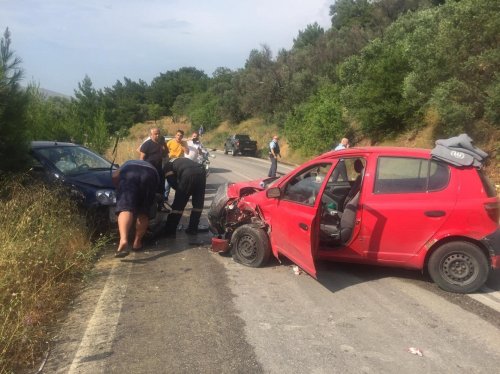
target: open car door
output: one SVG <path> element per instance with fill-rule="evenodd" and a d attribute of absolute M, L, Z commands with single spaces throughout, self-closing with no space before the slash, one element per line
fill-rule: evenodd
<path fill-rule="evenodd" d="M 272 247 L 295 263 L 316 279 L 316 269 L 314 261 L 315 255 L 313 251 L 317 238 L 317 220 L 321 194 L 327 179 L 327 175 L 331 167 L 331 163 L 323 163 L 311 165 L 297 171 L 296 175 L 289 177 L 284 184 L 280 186 L 281 196 L 276 205 L 271 226 L 272 232 L 270 236 Z"/>

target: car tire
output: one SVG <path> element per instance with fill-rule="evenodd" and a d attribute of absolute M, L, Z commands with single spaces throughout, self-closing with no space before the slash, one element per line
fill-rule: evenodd
<path fill-rule="evenodd" d="M 269 259 L 271 251 L 268 235 L 263 229 L 247 224 L 248 225 L 243 225 L 236 229 L 232 235 L 231 240 L 232 255 L 234 260 L 246 266 L 253 267 L 259 267 L 265 264 Z"/>
<path fill-rule="evenodd" d="M 237 151 L 235 147 L 234 149 L 233 147 L 232 152 L 233 157 L 237 155 L 238 152 Z"/>
<path fill-rule="evenodd" d="M 431 255 L 429 259 L 427 269 L 432 280 L 441 288 L 446 291 L 458 293 L 469 293 L 477 291 L 486 281 L 488 276 L 489 268 L 488 260 L 480 248 L 470 242 L 457 241 L 447 243 L 436 249 Z"/>
<path fill-rule="evenodd" d="M 228 150 L 227 147 L 224 147 L 224 154 L 228 155 L 226 154 L 228 154 Z"/>

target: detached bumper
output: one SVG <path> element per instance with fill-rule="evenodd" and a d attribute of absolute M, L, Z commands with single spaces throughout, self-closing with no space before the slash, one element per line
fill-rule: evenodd
<path fill-rule="evenodd" d="M 500 229 L 497 229 L 495 232 L 487 236 L 481 240 L 481 243 L 487 248 L 490 255 L 492 268 L 496 269 L 500 268 Z"/>

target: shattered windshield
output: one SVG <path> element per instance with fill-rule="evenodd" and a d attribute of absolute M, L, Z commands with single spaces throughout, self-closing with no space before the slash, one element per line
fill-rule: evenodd
<path fill-rule="evenodd" d="M 52 164 L 62 173 L 68 175 L 73 175 L 85 172 L 91 170 L 96 170 L 111 169 L 111 163 L 88 149 L 80 146 L 53 146 L 51 147 L 34 149 L 34 152 L 39 156 Z"/>

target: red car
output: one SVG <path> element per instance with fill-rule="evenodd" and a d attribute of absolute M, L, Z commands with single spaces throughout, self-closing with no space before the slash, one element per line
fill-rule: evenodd
<path fill-rule="evenodd" d="M 215 234 L 212 245 L 215 251 L 232 250 L 233 259 L 245 265 L 255 267 L 263 265 L 272 254 L 277 258 L 283 254 L 312 276 L 316 277 L 315 263 L 320 260 L 351 262 L 427 270 L 435 283 L 445 290 L 460 293 L 475 292 L 486 282 L 490 269 L 500 267 L 500 236 L 499 221 L 500 203 L 494 187 L 482 172 L 481 163 L 453 147 L 444 149 L 454 157 L 466 162 L 462 164 L 432 154 L 431 150 L 390 147 L 367 147 L 328 152 L 304 164 L 281 178 L 221 185 L 208 214 L 211 231 Z"/>

